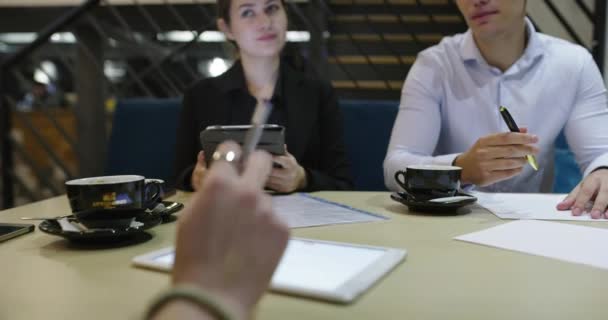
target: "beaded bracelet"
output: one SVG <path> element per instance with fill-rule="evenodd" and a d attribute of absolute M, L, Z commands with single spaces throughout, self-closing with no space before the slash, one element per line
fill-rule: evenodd
<path fill-rule="evenodd" d="M 237 319 L 228 307 L 224 304 L 215 296 L 195 286 L 183 285 L 178 285 L 167 290 L 156 297 L 148 309 L 145 319 L 150 319 L 166 304 L 176 299 L 182 299 L 193 303 L 210 314 L 216 319 L 221 320 L 233 320 Z"/>

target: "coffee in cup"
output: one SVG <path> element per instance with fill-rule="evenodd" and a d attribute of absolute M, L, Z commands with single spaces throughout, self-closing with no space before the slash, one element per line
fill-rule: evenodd
<path fill-rule="evenodd" d="M 66 182 L 67 195 L 70 203 L 71 208 L 74 213 L 97 211 L 114 211 L 137 212 L 153 206 L 158 201 L 161 194 L 162 184 L 161 180 L 146 179 L 142 176 L 136 175 L 119 175 L 115 176 L 105 176 L 84 178 L 72 180 Z"/>
<path fill-rule="evenodd" d="M 427 201 L 433 199 L 445 197 L 451 197 L 456 195 L 460 188 L 460 180 L 462 168 L 455 166 L 431 165 L 412 165 L 407 167 L 405 171 L 397 171 L 394 176 L 396 181 L 414 201 Z"/>

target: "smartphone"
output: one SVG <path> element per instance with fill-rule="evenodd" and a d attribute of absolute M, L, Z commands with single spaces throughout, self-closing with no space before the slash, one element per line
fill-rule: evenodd
<path fill-rule="evenodd" d="M 225 126 L 217 125 L 208 127 L 200 133 L 200 142 L 206 158 L 208 167 L 211 163 L 212 155 L 219 144 L 227 140 L 231 140 L 243 145 L 247 131 L 250 129 L 251 125 L 235 125 Z M 267 124 L 263 126 L 262 135 L 256 149 L 264 150 L 274 155 L 285 155 L 285 127 L 274 124 Z"/>
<path fill-rule="evenodd" d="M 32 224 L 14 224 L 0 223 L 0 242 L 2 242 L 15 237 L 34 231 L 35 226 Z"/>

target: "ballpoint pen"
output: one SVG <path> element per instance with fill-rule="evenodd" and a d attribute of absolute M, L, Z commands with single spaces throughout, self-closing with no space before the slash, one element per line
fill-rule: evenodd
<path fill-rule="evenodd" d="M 263 131 L 263 127 L 267 120 L 272 110 L 273 106 L 269 99 L 264 99 L 258 101 L 251 120 L 251 126 L 246 133 L 246 134 L 243 146 L 243 150 L 241 159 L 241 163 L 244 163 L 245 159 L 254 151 L 261 137 Z"/>
<path fill-rule="evenodd" d="M 502 106 L 500 106 L 499 110 L 502 117 L 511 132 L 520 132 L 520 131 L 517 125 L 512 117 L 506 107 Z M 526 155 L 527 160 L 533 169 L 537 171 L 538 169 L 538 164 L 535 157 L 532 155 Z"/>

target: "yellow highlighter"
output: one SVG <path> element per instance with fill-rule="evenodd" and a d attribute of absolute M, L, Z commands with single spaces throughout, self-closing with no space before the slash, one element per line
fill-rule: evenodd
<path fill-rule="evenodd" d="M 506 107 L 502 106 L 500 106 L 499 110 L 502 117 L 511 132 L 520 132 L 519 128 L 518 127 L 509 112 Z M 534 170 L 538 171 L 538 164 L 535 157 L 532 155 L 527 155 L 526 157 L 528 162 Z"/>

